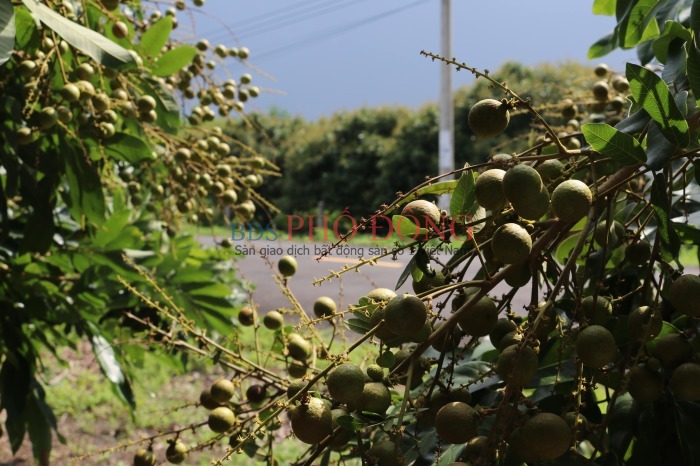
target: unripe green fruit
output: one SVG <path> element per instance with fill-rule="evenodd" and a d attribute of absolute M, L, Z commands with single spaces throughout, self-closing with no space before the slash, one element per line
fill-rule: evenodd
<path fill-rule="evenodd" d="M 402 210 L 401 215 L 408 218 L 416 224 L 420 228 L 432 228 L 429 223 L 431 223 L 439 227 L 440 223 L 441 215 L 440 209 L 433 203 L 423 200 L 416 200 L 408 203 Z"/>
<path fill-rule="evenodd" d="M 295 396 L 295 395 L 305 388 L 308 382 L 305 380 L 293 380 L 287 388 L 286 394 L 289 400 Z"/>
<path fill-rule="evenodd" d="M 658 359 L 665 370 L 669 372 L 681 364 L 690 360 L 693 355 L 693 349 L 691 344 L 683 335 L 674 333 L 665 335 L 653 340 L 653 345 L 650 350 L 652 356 Z"/>
<path fill-rule="evenodd" d="M 609 89 L 607 82 L 603 81 L 597 81 L 592 87 L 592 91 L 593 95 L 596 100 L 605 101 L 608 99 Z"/>
<path fill-rule="evenodd" d="M 330 316 L 336 312 L 337 308 L 336 304 L 332 298 L 325 296 L 317 298 L 313 305 L 313 311 L 316 316 L 320 318 Z"/>
<path fill-rule="evenodd" d="M 499 348 L 502 340 L 506 335 L 517 330 L 517 326 L 512 320 L 505 318 L 499 318 L 489 334 L 490 341 L 495 348 Z"/>
<path fill-rule="evenodd" d="M 106 122 L 101 122 L 98 127 L 98 132 L 100 136 L 104 139 L 108 139 L 112 137 L 116 134 L 116 129 L 112 123 Z"/>
<path fill-rule="evenodd" d="M 245 59 L 249 57 L 250 53 L 249 49 L 246 47 L 241 47 L 238 51 L 238 57 L 242 59 Z"/>
<path fill-rule="evenodd" d="M 649 242 L 645 240 L 639 240 L 627 246 L 625 250 L 625 259 L 632 265 L 638 266 L 646 264 L 649 260 L 651 256 L 651 246 Z"/>
<path fill-rule="evenodd" d="M 208 426 L 213 432 L 218 433 L 226 432 L 234 426 L 236 420 L 235 415 L 230 408 L 221 406 L 223 407 L 218 407 L 211 411 L 208 418 Z"/>
<path fill-rule="evenodd" d="M 364 373 L 359 367 L 353 364 L 341 364 L 332 370 L 328 375 L 326 382 L 329 393 L 333 399 L 341 403 L 351 403 L 358 399 L 362 394 L 364 387 Z"/>
<path fill-rule="evenodd" d="M 505 174 L 503 178 L 503 189 L 507 199 L 511 202 L 516 201 L 522 203 L 536 202 L 540 200 L 543 187 L 542 179 L 539 173 L 533 168 L 525 164 L 519 164 L 509 169 Z"/>
<path fill-rule="evenodd" d="M 500 169 L 491 169 L 485 171 L 478 176 L 475 183 L 475 193 L 476 199 L 480 206 L 488 210 L 497 211 L 501 209 L 507 202 L 503 186 L 503 179 L 506 172 Z"/>
<path fill-rule="evenodd" d="M 267 393 L 265 385 L 255 384 L 248 387 L 246 391 L 246 398 L 249 403 L 256 404 L 263 402 L 265 400 Z"/>
<path fill-rule="evenodd" d="M 401 455 L 397 458 L 395 446 L 395 443 L 385 438 L 381 441 L 377 442 L 369 449 L 368 454 L 373 460 L 375 465 L 380 466 L 404 466 L 403 456 Z"/>
<path fill-rule="evenodd" d="M 540 413 L 527 420 L 522 426 L 514 431 L 509 441 L 511 447 L 518 458 L 526 462 L 536 462 L 558 458 L 567 452 L 573 437 L 566 421 L 559 416 L 549 413 Z"/>
<path fill-rule="evenodd" d="M 31 60 L 24 60 L 18 65 L 17 71 L 21 76 L 25 77 L 29 77 L 33 75 L 38 71 L 38 67 L 35 61 Z"/>
<path fill-rule="evenodd" d="M 289 277 L 293 276 L 296 272 L 297 268 L 297 262 L 295 258 L 291 256 L 282 256 L 278 262 L 278 269 L 281 274 L 285 277 Z"/>
<path fill-rule="evenodd" d="M 574 118 L 577 116 L 578 110 L 576 105 L 572 99 L 562 99 L 560 106 L 561 106 L 561 114 L 562 118 L 569 120 Z"/>
<path fill-rule="evenodd" d="M 22 127 L 17 130 L 15 134 L 17 142 L 21 145 L 25 145 L 31 143 L 34 139 L 34 135 L 30 127 Z"/>
<path fill-rule="evenodd" d="M 241 325 L 246 326 L 251 326 L 255 324 L 256 318 L 254 309 L 248 306 L 243 306 L 240 310 L 238 314 L 238 319 Z"/>
<path fill-rule="evenodd" d="M 62 122 L 63 123 L 69 123 L 72 119 L 73 115 L 69 108 L 68 108 L 64 106 L 59 106 L 57 109 L 58 116 L 58 120 Z"/>
<path fill-rule="evenodd" d="M 579 438 L 588 431 L 589 427 L 589 423 L 587 419 L 583 414 L 574 412 L 567 412 L 563 417 L 570 429 L 572 434 L 575 438 Z"/>
<path fill-rule="evenodd" d="M 57 123 L 58 119 L 58 113 L 54 107 L 44 107 L 39 113 L 37 117 L 38 123 L 39 128 L 43 130 L 49 129 Z"/>
<path fill-rule="evenodd" d="M 607 244 L 609 248 L 615 248 L 623 241 L 625 234 L 625 228 L 619 221 L 614 220 L 611 227 L 608 228 L 607 221 L 603 221 L 597 224 L 593 235 L 595 240 L 600 246 L 604 246 Z"/>
<path fill-rule="evenodd" d="M 225 205 L 229 205 L 227 206 L 233 205 L 237 202 L 238 198 L 237 193 L 233 190 L 227 190 L 223 192 L 222 196 L 222 200 L 224 204 Z"/>
<path fill-rule="evenodd" d="M 516 264 L 525 262 L 529 257 L 532 247 L 532 241 L 528 232 L 518 224 L 512 223 L 508 223 L 499 227 L 495 232 L 490 245 L 496 259 L 505 264 Z"/>
<path fill-rule="evenodd" d="M 375 382 L 379 382 L 383 381 L 385 376 L 384 371 L 382 367 L 376 364 L 370 364 L 366 369 L 366 373 L 371 380 Z"/>
<path fill-rule="evenodd" d="M 142 113 L 139 114 L 139 119 L 144 123 L 150 124 L 154 124 L 157 120 L 157 113 L 154 109 L 150 111 Z"/>
<path fill-rule="evenodd" d="M 122 39 L 127 37 L 129 33 L 129 29 L 126 23 L 122 21 L 116 21 L 113 25 L 111 30 L 113 35 L 118 39 Z"/>
<path fill-rule="evenodd" d="M 695 363 L 684 363 L 674 370 L 670 380 L 670 385 L 676 399 L 680 401 L 696 401 L 700 400 L 700 365 Z"/>
<path fill-rule="evenodd" d="M 265 327 L 271 330 L 276 330 L 280 328 L 284 325 L 284 316 L 278 311 L 272 310 L 265 315 L 263 319 L 263 323 Z"/>
<path fill-rule="evenodd" d="M 522 287 L 526 285 L 531 281 L 532 277 L 530 266 L 527 262 L 519 264 L 515 264 L 509 273 L 505 277 L 505 282 L 510 286 L 514 288 Z"/>
<path fill-rule="evenodd" d="M 453 463 L 447 466 L 468 466 L 472 463 L 476 462 L 484 453 L 487 447 L 488 441 L 488 437 L 484 436 L 476 436 L 469 440 L 465 446 L 461 456 L 465 460 L 471 463 L 465 463 L 461 462 Z M 495 464 L 496 458 L 496 451 L 491 451 L 489 454 L 485 455 L 489 464 Z"/>
<path fill-rule="evenodd" d="M 552 194 L 551 200 L 553 209 L 556 216 L 561 220 L 567 222 L 575 222 L 587 215 L 592 202 L 592 193 L 586 184 L 578 180 L 566 180 L 556 187 Z"/>
<path fill-rule="evenodd" d="M 354 405 L 358 411 L 367 411 L 383 415 L 391 405 L 391 395 L 387 387 L 382 382 L 368 382 L 370 383 L 365 383 L 361 394 L 354 404 Z"/>
<path fill-rule="evenodd" d="M 332 417 L 331 412 L 327 404 L 321 399 L 313 397 L 309 399 L 307 404 L 303 404 L 295 407 L 290 410 L 290 415 L 292 430 L 299 440 L 308 444 L 316 444 L 332 433 Z"/>
<path fill-rule="evenodd" d="M 76 69 L 76 74 L 79 80 L 83 80 L 90 81 L 94 77 L 95 73 L 94 67 L 88 63 L 81 63 Z"/>
<path fill-rule="evenodd" d="M 156 106 L 156 100 L 152 96 L 148 95 L 142 95 L 137 101 L 137 107 L 139 112 L 144 113 L 148 112 L 152 110 L 155 110 Z"/>
<path fill-rule="evenodd" d="M 694 317 L 700 317 L 700 302 L 697 297 L 700 296 L 700 276 L 695 275 L 685 274 L 676 279 L 669 288 L 668 298 L 676 311 L 682 314 Z"/>
<path fill-rule="evenodd" d="M 187 457 L 187 447 L 184 443 L 179 440 L 173 442 L 169 442 L 169 446 L 166 450 L 166 458 L 169 463 L 174 464 L 179 464 L 185 461 Z"/>
<path fill-rule="evenodd" d="M 394 298 L 387 303 L 384 316 L 386 325 L 390 331 L 396 335 L 409 337 L 414 335 L 419 332 L 426 322 L 427 316 L 427 311 L 424 303 L 417 297 L 409 294 L 405 294 Z"/>
<path fill-rule="evenodd" d="M 210 387 L 203 390 L 200 394 L 199 401 L 200 405 L 204 407 L 205 409 L 212 410 L 220 406 L 220 403 L 213 399 L 211 395 Z"/>
<path fill-rule="evenodd" d="M 471 109 L 468 116 L 468 123 L 470 128 L 477 136 L 486 138 L 490 137 L 494 137 L 502 133 L 507 128 L 510 117 L 507 105 L 493 99 L 485 99 L 476 103 Z"/>
<path fill-rule="evenodd" d="M 435 341 L 430 345 L 439 352 L 444 352 L 453 351 L 458 346 L 462 336 L 462 333 L 458 325 L 454 325 L 452 329 L 445 332 Z M 446 321 L 436 325 L 434 330 L 436 331 L 446 324 Z"/>
<path fill-rule="evenodd" d="M 108 11 L 112 11 L 119 7 L 120 3 L 120 0 L 100 0 L 100 2 Z"/>
<path fill-rule="evenodd" d="M 621 93 L 625 93 L 629 91 L 630 87 L 628 80 L 625 77 L 621 76 L 616 76 L 612 81 L 613 88 L 617 91 Z"/>
<path fill-rule="evenodd" d="M 417 294 L 427 292 L 435 288 L 445 285 L 447 280 L 443 273 L 439 271 L 435 271 L 432 275 L 424 272 L 419 282 L 412 278 L 412 285 L 413 291 Z"/>
<path fill-rule="evenodd" d="M 287 349 L 289 354 L 292 358 L 296 360 L 301 361 L 308 359 L 311 355 L 312 347 L 311 343 L 302 336 L 295 333 L 293 333 L 288 335 Z"/>
<path fill-rule="evenodd" d="M 613 336 L 606 328 L 599 325 L 591 325 L 581 330 L 575 342 L 577 356 L 585 366 L 598 369 L 603 367 L 614 360 L 617 350 L 615 340 Z"/>
<path fill-rule="evenodd" d="M 385 368 L 389 368 L 394 367 L 396 361 L 395 356 L 392 352 L 387 350 L 383 352 L 377 357 L 375 361 L 380 367 Z"/>
<path fill-rule="evenodd" d="M 499 356 L 496 364 L 495 371 L 508 385 L 516 387 L 523 387 L 533 378 L 537 370 L 539 364 L 537 354 L 533 349 L 528 346 L 524 346 L 520 351 L 517 345 L 511 345 L 504 349 Z"/>
<path fill-rule="evenodd" d="M 538 220 L 548 211 L 550 203 L 550 197 L 547 188 L 543 185 L 537 198 L 533 200 L 527 200 L 519 198 L 516 198 L 511 201 L 512 207 L 517 214 L 524 219 L 533 221 Z"/>
<path fill-rule="evenodd" d="M 612 303 L 606 298 L 598 295 L 594 300 L 594 296 L 587 296 L 581 302 L 584 315 L 589 322 L 596 325 L 605 325 L 612 314 Z"/>
<path fill-rule="evenodd" d="M 472 407 L 465 403 L 459 402 L 451 402 L 442 407 L 437 413 L 435 420 L 435 426 L 437 434 L 445 443 L 464 443 L 476 435 L 478 427 L 478 416 L 476 412 Z"/>
<path fill-rule="evenodd" d="M 663 322 L 660 312 L 655 312 L 654 309 L 648 306 L 641 306 L 630 313 L 628 317 L 627 324 L 628 329 L 631 339 L 635 341 L 646 341 L 654 339 L 660 332 L 662 328 Z"/>
<path fill-rule="evenodd" d="M 636 365 L 631 368 L 629 374 L 628 390 L 633 399 L 639 402 L 644 403 L 654 402 L 663 396 L 663 381 L 661 377 L 658 373 L 651 370 L 644 365 Z"/>
<path fill-rule="evenodd" d="M 386 313 L 386 308 L 382 307 L 375 310 L 370 317 L 370 327 L 374 327 L 384 320 L 384 323 L 375 331 L 374 336 L 376 337 L 384 342 L 391 340 L 397 337 L 390 328 L 386 321 L 385 317 Z"/>
<path fill-rule="evenodd" d="M 392 290 L 385 288 L 376 288 L 366 295 L 370 299 L 376 302 L 388 301 L 395 297 L 396 293 Z"/>
<path fill-rule="evenodd" d="M 492 331 L 498 320 L 498 310 L 494 301 L 487 296 L 484 296 L 474 305 L 463 313 L 459 320 L 460 327 L 469 335 L 476 337 L 481 337 L 487 335 Z"/>
<path fill-rule="evenodd" d="M 91 98 L 91 102 L 96 112 L 101 113 L 108 109 L 110 104 L 110 99 L 106 94 L 102 93 L 98 93 Z"/>
<path fill-rule="evenodd" d="M 329 444 L 330 447 L 335 450 L 341 450 L 349 441 L 355 437 L 355 432 L 339 425 L 337 421 L 338 417 L 349 415 L 348 410 L 341 408 L 337 408 L 331 410 L 332 422 L 332 429 L 334 430 L 338 427 L 340 427 L 340 431 L 336 433 L 336 434 Z"/>
<path fill-rule="evenodd" d="M 306 374 L 308 369 L 306 365 L 293 362 L 288 365 L 287 370 L 289 374 L 292 378 L 302 378 Z"/>
<path fill-rule="evenodd" d="M 241 84 L 250 84 L 248 83 L 252 82 L 252 76 L 248 73 L 243 73 L 245 74 L 241 75 L 240 80 L 239 80 Z"/>
<path fill-rule="evenodd" d="M 606 76 L 609 71 L 608 65 L 604 64 L 599 64 L 594 68 L 594 72 L 596 76 L 601 77 L 601 78 Z"/>
<path fill-rule="evenodd" d="M 79 87 L 75 84 L 69 83 L 64 86 L 60 91 L 61 95 L 65 101 L 70 102 L 76 102 L 81 98 L 81 94 Z"/>
<path fill-rule="evenodd" d="M 151 450 L 139 449 L 136 453 L 133 459 L 133 466 L 155 466 L 156 462 L 156 458 L 154 454 Z"/>
<path fill-rule="evenodd" d="M 229 401 L 233 396 L 235 392 L 235 387 L 231 380 L 227 379 L 220 379 L 211 386 L 210 391 L 210 395 L 212 399 L 216 402 L 221 403 L 225 403 Z"/>

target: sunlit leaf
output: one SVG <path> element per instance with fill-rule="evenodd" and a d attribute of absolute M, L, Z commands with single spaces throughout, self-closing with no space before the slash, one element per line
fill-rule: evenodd
<path fill-rule="evenodd" d="M 161 56 L 158 60 L 153 70 L 153 75 L 160 77 L 165 77 L 177 72 L 181 69 L 190 64 L 197 53 L 197 49 L 195 47 L 188 45 L 183 45 L 170 50 Z"/>
<path fill-rule="evenodd" d="M 582 126 L 581 129 L 586 140 L 595 150 L 608 157 L 620 163 L 627 165 L 633 165 L 646 162 L 646 154 L 639 141 L 630 135 L 617 130 L 609 125 L 601 123 L 590 123 Z"/>
<path fill-rule="evenodd" d="M 15 22 L 14 9 L 11 0 L 0 0 L 0 65 L 2 65 L 10 59 L 14 47 L 15 39 Z"/>

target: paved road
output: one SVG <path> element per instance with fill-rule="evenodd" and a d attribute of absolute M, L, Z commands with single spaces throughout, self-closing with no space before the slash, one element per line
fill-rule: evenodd
<path fill-rule="evenodd" d="M 272 277 L 277 271 L 276 267 L 277 261 L 282 255 L 294 255 L 298 263 L 298 273 L 290 280 L 290 288 L 305 309 L 310 312 L 314 302 L 319 296 L 328 296 L 335 300 L 340 309 L 356 302 L 374 288 L 381 287 L 393 289 L 411 257 L 407 251 L 395 261 L 389 258 L 380 260 L 373 266 L 362 266 L 358 272 L 350 271 L 314 287 L 313 281 L 329 275 L 333 271 L 339 271 L 346 265 L 357 265 L 360 254 L 367 259 L 377 252 L 377 248 L 373 246 L 350 245 L 346 248 L 336 250 L 329 256 L 317 261 L 321 251 L 329 244 L 279 241 L 260 241 L 253 243 L 238 243 L 238 249 L 245 254 L 236 263 L 240 271 L 240 276 L 255 286 L 253 298 L 261 313 L 280 307 L 289 307 L 289 302 L 279 289 Z M 514 301 L 515 306 L 523 306 L 529 302 L 529 288 L 520 290 Z M 398 291 L 412 292 L 410 278 Z M 508 286 L 500 286 L 495 289 L 495 294 L 509 292 Z M 211 243 L 211 238 L 201 238 L 202 242 Z M 449 258 L 449 253 L 442 253 L 444 260 Z M 478 270 L 474 267 L 473 274 Z"/>

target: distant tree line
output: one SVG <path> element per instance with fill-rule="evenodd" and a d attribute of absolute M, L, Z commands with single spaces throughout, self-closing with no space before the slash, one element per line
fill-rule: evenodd
<path fill-rule="evenodd" d="M 398 192 L 407 190 L 437 173 L 439 108 L 435 102 L 416 109 L 396 106 L 360 109 L 339 113 L 313 121 L 274 110 L 267 113 L 253 113 L 229 126 L 225 130 L 280 167 L 284 177 L 269 180 L 260 192 L 283 212 L 279 215 L 314 213 L 319 201 L 323 201 L 325 210 L 336 213 L 348 207 L 354 216 L 369 215 Z M 472 105 L 481 99 L 489 97 L 499 99 L 503 97 L 501 90 L 491 88 L 485 80 L 478 80 L 472 85 L 463 87 L 455 92 L 455 162 L 457 167 L 484 162 L 506 144 L 512 151 L 514 139 L 524 147 L 542 132 L 532 127 L 531 115 L 515 112 L 506 132 L 497 138 L 482 140 L 476 138 L 467 124 L 467 115 Z M 539 109 L 550 117 L 561 113 L 555 103 L 565 98 L 577 98 L 572 94 L 586 88 L 596 79 L 591 69 L 576 63 L 527 67 L 517 63 L 506 63 L 492 75 L 501 81 L 512 82 L 525 91 L 520 96 L 531 98 L 534 105 L 550 102 L 549 106 Z M 564 127 L 566 120 L 560 116 L 556 120 Z M 252 126 L 263 131 L 251 131 Z"/>

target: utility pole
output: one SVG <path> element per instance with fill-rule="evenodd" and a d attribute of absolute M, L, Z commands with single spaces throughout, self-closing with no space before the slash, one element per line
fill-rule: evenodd
<path fill-rule="evenodd" d="M 439 155 L 438 168 L 440 174 L 454 170 L 454 117 L 452 95 L 452 70 L 450 65 L 441 63 L 440 68 L 440 111 L 439 134 Z M 441 55 L 446 58 L 452 58 L 451 22 L 451 0 L 441 0 Z M 441 195 L 438 200 L 439 207 L 449 211 L 450 195 Z M 452 179 L 447 177 L 442 180 Z"/>

